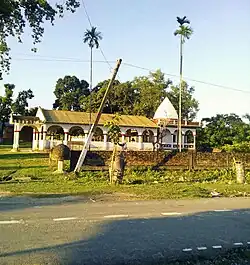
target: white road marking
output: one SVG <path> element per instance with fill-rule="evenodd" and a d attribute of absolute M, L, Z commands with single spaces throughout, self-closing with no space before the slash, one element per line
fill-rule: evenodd
<path fill-rule="evenodd" d="M 183 252 L 188 252 L 192 251 L 192 248 L 185 248 L 184 247 Z"/>
<path fill-rule="evenodd" d="M 236 246 L 242 246 L 244 244 L 241 242 L 237 242 L 233 244 Z"/>
<path fill-rule="evenodd" d="M 197 247 L 197 250 L 207 250 L 207 247 Z"/>
<path fill-rule="evenodd" d="M 103 217 L 105 218 L 124 218 L 130 216 L 128 215 L 124 215 L 120 214 L 122 215 L 107 215 Z"/>
<path fill-rule="evenodd" d="M 223 247 L 220 245 L 216 245 L 211 247 L 214 249 L 221 249 Z"/>
<path fill-rule="evenodd" d="M 54 218 L 53 221 L 61 221 L 74 220 L 79 218 L 77 217 L 66 217 L 64 218 Z"/>
<path fill-rule="evenodd" d="M 0 221 L 0 224 L 17 224 L 22 222 L 19 220 L 10 220 L 8 221 Z"/>
<path fill-rule="evenodd" d="M 181 215 L 181 213 L 177 212 L 164 212 L 166 213 L 161 213 L 161 215 L 166 216 L 170 216 Z"/>
<path fill-rule="evenodd" d="M 214 212 L 229 212 L 233 210 L 228 209 L 217 209 L 219 210 L 214 210 Z"/>
<path fill-rule="evenodd" d="M 250 244 L 250 240 L 249 242 L 246 243 L 249 244 Z"/>

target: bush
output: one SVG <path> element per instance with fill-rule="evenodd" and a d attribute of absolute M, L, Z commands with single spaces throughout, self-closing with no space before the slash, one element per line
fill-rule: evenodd
<path fill-rule="evenodd" d="M 125 172 L 125 182 L 131 184 L 147 184 L 157 182 L 157 183 L 168 182 L 176 183 L 179 182 L 196 182 L 200 183 L 207 182 L 211 183 L 218 182 L 232 183 L 236 180 L 235 173 L 233 169 L 211 170 L 191 171 L 185 170 L 181 171 L 181 170 L 177 171 L 159 170 L 153 170 L 149 167 L 147 170 L 141 169 L 136 170 L 134 169 L 127 169 Z M 247 179 L 250 178 L 250 171 L 246 174 Z"/>
<path fill-rule="evenodd" d="M 243 142 L 241 143 L 236 143 L 232 145 L 226 145 L 222 147 L 222 150 L 228 152 L 237 152 L 246 153 L 250 153 L 250 142 Z"/>

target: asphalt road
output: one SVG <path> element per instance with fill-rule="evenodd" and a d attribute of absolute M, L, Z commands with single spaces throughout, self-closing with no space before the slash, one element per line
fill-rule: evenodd
<path fill-rule="evenodd" d="M 0 196 L 0 264 L 87 264 L 151 264 L 162 260 L 183 259 L 195 256 L 211 256 L 219 254 L 229 249 L 243 247 L 250 247 L 250 198 L 212 199 L 190 200 L 145 201 L 115 202 L 109 200 L 99 201 L 94 201 L 80 197 L 45 198 L 35 199 L 24 197 L 9 198 Z"/>

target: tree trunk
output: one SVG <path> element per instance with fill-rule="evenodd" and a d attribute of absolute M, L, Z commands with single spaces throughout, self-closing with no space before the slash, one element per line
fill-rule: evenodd
<path fill-rule="evenodd" d="M 110 179 L 110 183 L 113 184 L 117 184 L 117 183 L 121 184 L 123 180 L 125 165 L 125 161 L 124 152 L 122 151 L 117 152 L 117 146 L 116 144 L 113 150 L 110 166 L 109 171 Z"/>
<path fill-rule="evenodd" d="M 3 143 L 3 137 L 5 126 L 5 122 L 0 122 L 0 144 Z"/>
<path fill-rule="evenodd" d="M 245 175 L 244 164 L 240 161 L 236 161 L 235 163 L 236 179 L 237 183 L 242 184 L 246 183 L 245 182 Z"/>
<path fill-rule="evenodd" d="M 181 34 L 180 43 L 180 80 L 179 97 L 179 104 L 178 127 L 178 145 L 180 153 L 182 150 L 182 132 L 181 127 L 182 113 L 181 109 L 182 103 L 182 73 L 183 55 L 182 49 L 183 43 L 183 37 Z"/>
<path fill-rule="evenodd" d="M 90 82 L 89 87 L 90 93 L 89 100 L 90 98 L 89 107 L 89 122 L 91 128 L 92 109 L 92 94 L 91 96 L 92 91 L 92 87 L 93 71 L 93 49 L 91 46 L 90 61 Z"/>

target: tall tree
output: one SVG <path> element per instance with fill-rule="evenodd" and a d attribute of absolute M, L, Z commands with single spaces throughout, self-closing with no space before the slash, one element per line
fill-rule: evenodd
<path fill-rule="evenodd" d="M 4 96 L 0 96 L 0 144 L 2 141 L 2 139 L 5 126 L 5 123 L 9 121 L 9 117 L 11 113 L 11 108 L 13 93 L 13 91 L 15 87 L 13 84 L 4 84 L 5 90 L 5 94 Z"/>
<path fill-rule="evenodd" d="M 26 108 L 25 115 L 26 116 L 36 116 L 36 115 L 38 108 L 39 107 L 35 107 L 27 109 Z"/>
<path fill-rule="evenodd" d="M 119 112 L 121 114 L 133 114 L 134 102 L 135 104 L 138 93 L 132 86 L 132 83 L 129 81 L 122 83 L 115 79 L 112 89 L 109 94 L 105 105 L 103 111 L 105 113 L 115 113 Z M 92 111 L 97 111 L 106 90 L 109 80 L 101 81 L 97 86 L 93 88 L 91 96 L 92 100 Z M 84 111 L 89 111 L 89 97 L 82 100 L 86 103 L 81 104 L 85 106 Z"/>
<path fill-rule="evenodd" d="M 182 112 L 181 114 L 182 107 L 181 109 L 182 102 L 181 104 L 182 96 L 181 94 L 182 90 L 182 79 L 183 71 L 182 73 L 183 63 L 183 44 L 184 44 L 186 39 L 189 39 L 193 32 L 192 28 L 184 24 L 190 24 L 190 21 L 184 16 L 183 18 L 177 17 L 177 21 L 179 25 L 179 27 L 174 33 L 175 36 L 180 36 L 180 81 L 179 100 L 179 108 L 178 132 L 178 143 L 180 153 L 182 144 L 181 141 L 182 141 L 181 122 Z"/>
<path fill-rule="evenodd" d="M 236 114 L 232 113 L 233 114 L 218 114 L 215 116 L 210 118 L 206 118 L 202 119 L 203 127 L 199 129 L 197 136 L 197 143 L 198 147 L 202 147 L 219 148 L 227 144 L 231 145 L 237 143 L 245 142 L 250 140 L 250 124 L 244 123 L 242 119 Z"/>
<path fill-rule="evenodd" d="M 125 163 L 123 151 L 122 152 L 118 152 L 118 145 L 123 146 L 125 145 L 119 143 L 121 135 L 121 131 L 119 125 L 120 116 L 116 114 L 113 118 L 113 119 L 107 122 L 106 122 L 104 126 L 108 128 L 108 135 L 110 139 L 113 143 L 114 144 L 113 151 L 109 168 L 110 182 L 111 184 L 116 183 L 122 183 L 124 173 Z"/>
<path fill-rule="evenodd" d="M 26 91 L 21 91 L 19 92 L 17 97 L 15 101 L 14 102 L 11 107 L 14 114 L 25 115 L 27 115 L 29 112 L 27 108 L 28 108 L 28 100 L 33 98 L 34 96 L 33 92 L 30 89 Z"/>
<path fill-rule="evenodd" d="M 5 90 L 5 94 L 4 96 L 0 96 L 0 142 L 3 135 L 3 132 L 5 127 L 5 123 L 9 122 L 9 120 L 11 112 L 14 112 L 15 114 L 26 115 L 30 111 L 27 109 L 28 105 L 28 99 L 30 99 L 34 97 L 33 92 L 30 90 L 24 91 L 20 91 L 15 101 L 13 103 L 13 93 L 15 88 L 15 84 L 4 84 Z"/>
<path fill-rule="evenodd" d="M 55 20 L 57 16 L 62 17 L 65 10 L 73 12 L 80 6 L 79 0 L 68 0 L 64 1 L 64 4 L 56 4 L 52 5 L 48 0 L 1 0 L 0 3 L 0 78 L 2 78 L 3 71 L 8 72 L 10 67 L 10 48 L 7 41 L 9 36 L 15 37 L 21 44 L 21 37 L 27 24 L 32 31 L 31 37 L 32 36 L 34 45 L 40 42 L 44 32 L 44 21 L 50 21 L 53 26 Z M 36 49 L 34 48 L 31 50 L 36 51 Z"/>
<path fill-rule="evenodd" d="M 89 99 L 90 113 L 90 123 L 91 121 L 91 104 L 92 106 L 91 97 L 92 87 L 93 69 L 93 48 L 99 49 L 99 41 L 103 39 L 102 38 L 101 32 L 98 32 L 96 27 L 94 27 L 92 26 L 90 30 L 88 28 L 84 34 L 84 40 L 83 38 L 84 43 L 87 43 L 90 48 L 90 95 Z"/>
<path fill-rule="evenodd" d="M 155 111 L 166 96 L 167 95 L 166 90 L 172 82 L 171 80 L 165 80 L 164 74 L 159 70 L 155 71 L 157 72 L 152 72 L 147 76 L 136 77 L 132 82 L 132 86 L 138 94 L 137 96 L 137 100 L 134 104 L 133 113 L 137 115 L 144 115 L 150 118 L 154 116 Z"/>
<path fill-rule="evenodd" d="M 13 93 L 15 86 L 14 84 L 4 84 L 5 90 L 5 94 L 4 96 L 0 96 L 0 122 L 4 124 L 5 123 L 9 121 L 9 119 L 11 112 L 11 107 L 13 100 Z"/>
<path fill-rule="evenodd" d="M 70 110 L 79 111 L 85 106 L 82 106 L 82 102 L 85 97 L 89 96 L 90 93 L 89 88 L 89 83 L 84 80 L 80 80 L 75 76 L 70 76 L 68 75 L 63 78 L 59 78 L 57 81 L 56 86 L 54 92 L 56 99 L 53 105 L 54 110 L 55 109 L 64 110 Z"/>
<path fill-rule="evenodd" d="M 194 120 L 199 110 L 199 104 L 197 100 L 193 97 L 193 94 L 195 90 L 194 87 L 190 86 L 184 81 L 183 81 L 181 94 L 182 94 L 181 115 L 182 120 L 186 119 L 186 120 L 190 121 Z M 167 93 L 167 95 L 177 112 L 179 112 L 179 104 L 178 99 L 180 88 L 181 87 L 172 85 Z"/>

